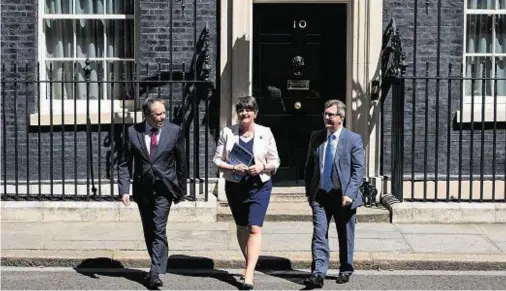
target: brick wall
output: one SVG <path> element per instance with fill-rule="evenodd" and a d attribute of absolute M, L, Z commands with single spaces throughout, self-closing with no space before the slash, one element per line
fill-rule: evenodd
<path fill-rule="evenodd" d="M 169 1 L 149 0 L 140 2 L 139 49 L 139 62 L 143 68 L 148 64 L 153 73 L 159 68 L 155 64 L 160 63 L 161 70 L 170 70 L 167 64 L 174 63 L 174 70 L 181 69 L 184 62 L 186 70 L 190 70 L 194 53 L 194 38 L 198 40 L 206 25 L 210 32 L 210 47 L 211 55 L 210 64 L 212 68 L 211 75 L 211 80 L 215 81 L 216 77 L 217 35 L 216 20 L 217 14 L 216 5 L 217 1 L 212 0 L 194 1 L 187 1 L 183 9 L 180 1 L 173 1 L 172 14 L 174 18 L 172 23 L 173 27 L 173 33 L 172 45 L 170 39 L 170 33 L 171 9 Z M 187 89 L 180 84 L 171 85 L 163 84 L 159 90 L 152 90 L 151 95 L 160 93 L 162 97 L 173 95 L 173 107 L 167 109 L 173 113 L 177 108 L 182 106 L 183 96 L 182 92 Z M 203 170 L 206 163 L 210 166 L 210 176 L 215 177 L 215 168 L 211 160 L 214 153 L 215 141 L 212 135 L 209 135 L 209 160 L 205 161 L 203 152 L 200 153 L 200 174 L 203 178 Z M 217 119 L 219 115 L 219 103 L 212 102 L 210 110 Z M 201 102 L 200 111 L 200 123 L 203 122 L 205 107 Z M 188 144 L 190 156 L 194 155 L 193 138 Z M 204 145 L 204 128 L 200 128 L 200 146 Z M 190 164 L 190 169 L 193 174 L 193 158 Z M 189 134 L 193 137 L 193 123 Z M 171 57 L 171 45 L 172 47 L 172 60 Z M 193 21 L 196 16 L 196 23 Z M 193 7 L 195 2 L 197 6 Z M 194 13 L 196 8 L 196 15 Z"/>
<path fill-rule="evenodd" d="M 86 180 L 88 166 L 87 157 L 89 146 L 86 126 L 78 126 L 74 136 L 74 126 L 67 126 L 62 130 L 61 126 L 49 127 L 26 126 L 29 115 L 37 112 L 37 87 L 32 83 L 17 83 L 17 94 L 12 81 L 2 85 L 2 95 L 5 106 L 4 119 L 5 133 L 2 127 L 3 144 L 2 159 L 6 158 L 2 165 L 2 181 L 5 173 L 8 180 L 15 180 L 16 174 L 20 180 L 26 180 L 28 172 L 30 180 L 50 180 L 51 174 L 55 180 L 65 179 L 73 181 L 75 177 Z M 6 64 L 7 71 L 6 75 L 11 81 L 14 76 L 12 64 L 18 64 L 18 79 L 36 79 L 37 46 L 37 18 L 38 0 L 1 0 L 1 18 L 2 63 Z M 170 20 L 169 1 L 139 1 L 138 20 L 138 57 L 140 76 L 154 76 L 158 62 L 165 64 L 160 67 L 162 71 L 168 71 L 170 61 Z M 187 1 L 183 15 L 180 1 L 174 1 L 173 38 L 173 53 L 172 60 L 175 70 L 180 70 L 183 62 L 189 70 L 194 52 L 194 41 L 193 28 L 194 10 L 193 1 Z M 114 135 L 111 139 L 111 126 L 103 125 L 99 130 L 97 126 L 90 127 L 92 145 L 93 167 L 95 178 L 106 179 L 110 178 L 111 156 L 115 156 L 121 141 L 122 125 L 117 125 L 114 129 Z M 210 64 L 212 69 L 210 78 L 214 86 L 216 79 L 216 0 L 198 0 L 197 5 L 197 19 L 196 28 L 198 37 L 207 23 L 210 33 Z M 181 105 L 181 84 L 174 84 L 172 90 L 174 108 Z M 215 140 L 210 133 L 209 138 L 209 161 L 214 151 Z M 159 89 L 163 97 L 169 99 L 169 85 L 165 84 Z M 219 114 L 219 104 L 213 103 L 210 110 L 215 120 Z M 200 151 L 200 174 L 204 174 L 204 151 Z M 200 103 L 200 123 L 204 116 L 204 104 Z M 202 147 L 204 140 L 204 130 L 202 126 L 199 133 Z M 210 164 L 210 178 L 215 176 L 214 166 Z M 190 158 L 193 151 L 193 142 L 189 142 Z M 146 67 L 149 63 L 147 74 L 143 73 Z M 151 94 L 159 93 L 156 88 Z M 112 139 L 116 144 L 111 148 Z M 28 64 L 28 72 L 24 69 Z M 17 142 L 17 156 L 15 146 Z"/>
<path fill-rule="evenodd" d="M 458 174 L 459 162 L 460 131 L 458 125 L 453 124 L 456 113 L 460 107 L 460 87 L 457 80 L 453 82 L 449 91 L 447 81 L 440 81 L 439 102 L 437 102 L 437 85 L 435 80 L 431 80 L 427 86 L 424 79 L 420 79 L 414 84 L 412 80 L 406 81 L 405 110 L 405 119 L 404 123 L 405 137 L 404 149 L 405 155 L 405 174 L 411 174 L 413 158 L 415 167 L 415 176 L 420 177 L 424 173 L 425 132 L 427 128 L 427 170 L 429 177 L 434 176 L 436 167 L 436 151 L 438 156 L 437 164 L 439 176 L 447 174 L 447 168 L 454 178 Z M 461 64 L 463 60 L 464 14 L 464 0 L 442 0 L 440 40 L 437 33 L 438 25 L 437 1 L 418 1 L 417 39 L 414 39 L 414 0 L 384 0 L 383 20 L 385 28 L 392 16 L 396 20 L 403 41 L 407 64 L 407 76 L 413 75 L 415 53 L 413 49 L 415 40 L 417 45 L 416 56 L 416 75 L 423 77 L 426 73 L 426 62 L 429 62 L 428 76 L 437 76 L 437 43 L 440 41 L 440 76 L 448 76 L 448 64 L 453 63 L 453 73 L 459 76 Z M 462 144 L 463 154 L 462 163 L 463 175 L 469 175 L 471 167 L 470 151 L 473 151 L 472 168 L 473 175 L 477 176 L 480 172 L 481 130 L 474 130 L 474 148 L 470 141 L 471 131 L 468 127 L 462 131 Z M 391 96 L 387 97 L 384 105 L 383 156 L 383 173 L 389 175 L 390 171 L 391 145 Z M 501 130 L 497 130 L 496 155 L 497 174 L 504 175 L 506 148 L 506 137 L 503 123 Z M 484 151 L 484 174 L 489 176 L 492 172 L 492 129 L 487 129 L 484 133 L 485 144 Z M 450 168 L 447 167 L 447 134 L 450 129 Z M 448 122 L 448 108 L 450 104 L 452 123 Z M 412 127 L 413 110 L 414 101 L 415 105 L 414 117 L 416 127 Z M 425 105 L 426 97 L 426 86 L 428 95 L 428 106 Z M 425 120 L 427 116 L 429 125 L 425 128 Z M 412 140 L 415 136 L 415 148 L 412 147 Z M 439 110 L 439 117 L 436 119 L 436 110 Z M 439 136 L 437 144 L 435 136 Z"/>

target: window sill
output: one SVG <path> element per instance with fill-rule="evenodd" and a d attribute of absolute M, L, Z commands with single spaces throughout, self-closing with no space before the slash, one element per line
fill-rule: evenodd
<path fill-rule="evenodd" d="M 474 104 L 474 115 L 471 120 L 471 114 L 473 110 L 471 110 L 471 104 L 464 104 L 462 112 L 460 110 L 456 111 L 456 120 L 455 118 L 457 124 L 461 122 L 461 113 L 462 115 L 462 123 L 482 123 L 482 104 Z M 496 114 L 496 122 L 501 123 L 506 122 L 506 104 L 497 104 L 497 109 L 495 110 Z M 493 104 L 485 104 L 484 121 L 486 123 L 490 123 L 494 122 L 494 111 Z"/>
<path fill-rule="evenodd" d="M 62 120 L 62 114 L 56 114 L 50 115 L 49 113 L 42 113 L 40 116 L 40 124 L 39 121 L 39 114 L 30 114 L 30 126 L 48 126 L 55 125 L 53 126 L 68 125 L 87 125 L 87 113 L 65 113 Z M 101 125 L 108 124 L 121 124 L 125 121 L 125 124 L 132 124 L 135 122 L 139 122 L 143 120 L 143 115 L 141 111 L 133 112 L 125 111 L 124 114 L 121 110 L 120 112 L 114 112 L 111 117 L 111 112 L 93 112 L 89 114 L 90 120 L 90 124 L 95 125 L 99 124 L 99 117 Z M 52 124 L 51 121 L 51 117 L 52 115 Z"/>

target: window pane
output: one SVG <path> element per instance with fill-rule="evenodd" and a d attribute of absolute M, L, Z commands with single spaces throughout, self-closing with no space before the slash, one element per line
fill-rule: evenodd
<path fill-rule="evenodd" d="M 44 13 L 51 14 L 70 14 L 72 13 L 71 9 L 72 5 L 72 0 L 45 0 L 44 5 Z"/>
<path fill-rule="evenodd" d="M 91 58 L 102 57 L 104 56 L 103 49 L 104 51 L 104 29 L 102 20 L 76 20 L 77 57 L 83 58 L 87 57 Z"/>
<path fill-rule="evenodd" d="M 75 0 L 76 9 L 75 7 L 76 14 L 102 14 L 104 13 L 104 9 L 103 4 L 104 0 Z"/>
<path fill-rule="evenodd" d="M 133 62 L 123 61 L 117 61 L 113 62 L 109 62 L 107 66 L 108 71 L 107 80 L 112 81 L 121 81 L 125 80 L 129 82 L 113 83 L 109 83 L 107 93 L 108 91 L 108 96 L 112 96 L 116 99 L 122 100 L 125 99 L 134 99 L 135 86 L 134 82 L 133 73 Z"/>
<path fill-rule="evenodd" d="M 106 8 L 107 10 L 106 14 L 120 14 L 133 15 L 134 13 L 134 0 L 104 0 L 107 4 Z"/>
<path fill-rule="evenodd" d="M 108 41 L 107 48 L 107 56 L 109 57 L 130 58 L 134 58 L 134 20 L 107 20 L 107 37 Z"/>
<path fill-rule="evenodd" d="M 506 59 L 503 57 L 500 57 L 496 58 L 496 63 L 497 77 L 500 78 L 506 79 Z M 506 96 L 506 80 L 498 80 L 497 83 L 497 95 L 500 96 Z"/>
<path fill-rule="evenodd" d="M 467 0 L 467 8 L 470 9 L 494 9 L 494 4 L 496 0 Z"/>
<path fill-rule="evenodd" d="M 483 81 L 479 79 L 482 78 L 484 73 L 486 78 L 490 78 L 492 75 L 492 63 L 490 57 L 466 57 L 466 77 L 471 78 L 472 76 L 475 81 L 473 82 L 470 80 L 466 80 L 466 95 L 471 96 L 474 91 L 474 96 L 482 96 L 482 85 L 485 84 L 485 95 L 492 95 L 492 90 L 491 81 L 487 80 Z"/>
<path fill-rule="evenodd" d="M 46 40 L 46 57 L 52 58 L 73 57 L 73 41 L 72 20 L 48 20 L 50 19 L 42 21 L 44 22 L 44 32 Z"/>
<path fill-rule="evenodd" d="M 498 0 L 498 7 L 499 5 L 498 9 L 506 9 L 506 0 Z"/>
<path fill-rule="evenodd" d="M 496 42 L 495 40 L 496 53 L 506 53 L 506 18 L 505 20 L 506 15 L 497 15 L 495 16 L 495 20 L 496 26 L 495 24 L 496 34 Z"/>
<path fill-rule="evenodd" d="M 50 83 L 48 82 L 46 88 L 46 98 L 52 98 L 56 100 L 61 100 L 63 95 L 63 99 L 73 99 L 73 61 L 63 62 L 55 62 L 48 61 L 46 64 L 46 81 L 53 81 Z"/>
<path fill-rule="evenodd" d="M 485 15 L 467 15 L 467 45 L 466 52 L 471 53 L 487 53 L 491 52 L 492 38 L 492 17 Z"/>
<path fill-rule="evenodd" d="M 97 62 L 90 62 L 90 66 L 91 70 L 89 73 L 89 96 L 87 90 L 86 73 L 84 69 L 86 66 L 85 62 L 77 62 L 76 65 L 77 81 L 79 82 L 77 86 L 77 100 L 86 100 L 88 95 L 90 100 L 97 100 L 99 97 L 99 91 L 98 89 L 100 85 L 97 83 L 98 75 L 97 71 L 98 66 Z"/>

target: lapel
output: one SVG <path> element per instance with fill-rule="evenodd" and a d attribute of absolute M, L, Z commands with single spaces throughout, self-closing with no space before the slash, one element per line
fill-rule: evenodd
<path fill-rule="evenodd" d="M 344 127 L 341 131 L 338 142 L 336 150 L 334 157 L 334 163 L 338 169 L 340 155 L 345 147 L 346 139 L 347 141 L 346 136 L 347 132 L 345 128 Z"/>
<path fill-rule="evenodd" d="M 149 154 L 146 146 L 145 137 L 145 131 L 146 131 L 145 127 L 145 123 L 143 123 L 138 127 L 137 134 L 138 141 L 142 150 L 142 152 L 147 159 L 149 160 Z"/>
<path fill-rule="evenodd" d="M 326 140 L 327 136 L 326 138 L 327 131 L 328 130 L 325 129 L 321 130 L 319 135 L 316 138 L 316 142 L 315 140 L 316 145 L 318 145 L 317 151 L 318 153 L 318 159 L 319 167 L 321 170 L 322 160 L 321 160 L 324 156 L 324 144 Z"/>
<path fill-rule="evenodd" d="M 231 142 L 232 140 L 232 146 L 236 143 L 240 142 L 239 141 L 239 125 L 237 124 L 232 127 L 233 136 Z"/>
<path fill-rule="evenodd" d="M 265 139 L 263 132 L 260 127 L 255 124 L 253 142 L 253 153 L 255 157 L 255 153 L 261 153 L 262 151 L 262 147 L 264 147 L 264 137 Z"/>
<path fill-rule="evenodd" d="M 166 123 L 163 124 L 165 125 L 161 128 L 160 129 L 160 138 L 158 144 L 157 150 L 153 160 L 154 162 L 156 159 L 160 154 L 163 149 L 163 147 L 167 142 L 169 137 L 169 133 L 166 127 Z"/>

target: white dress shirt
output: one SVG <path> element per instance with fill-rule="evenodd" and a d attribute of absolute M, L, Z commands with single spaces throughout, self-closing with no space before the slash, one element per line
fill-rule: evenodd
<path fill-rule="evenodd" d="M 332 144 L 334 151 L 334 157 L 335 159 L 337 148 L 337 147 L 340 135 L 342 131 L 342 127 L 341 126 L 338 130 L 333 133 L 328 130 L 327 131 L 327 137 L 325 141 L 322 146 L 323 146 L 323 149 L 320 161 L 320 177 L 322 177 L 324 169 L 326 157 L 325 156 L 326 150 L 328 143 L 328 139 L 331 134 L 335 136 L 336 137 L 332 140 Z M 320 188 L 323 189 L 323 180 L 324 179 L 320 178 Z"/>
<path fill-rule="evenodd" d="M 148 153 L 148 154 L 152 154 L 150 153 L 151 147 L 151 132 L 152 126 L 150 126 L 146 121 L 145 124 L 145 141 Z M 161 132 L 161 130 L 159 127 L 158 130 L 156 132 L 157 144 L 159 144 Z"/>

